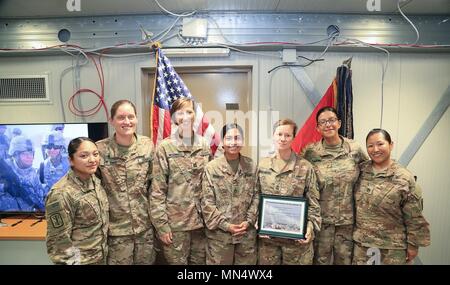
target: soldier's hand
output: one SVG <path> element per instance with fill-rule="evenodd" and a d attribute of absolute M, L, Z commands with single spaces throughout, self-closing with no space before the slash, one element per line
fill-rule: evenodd
<path fill-rule="evenodd" d="M 234 224 L 231 224 L 230 227 L 230 234 L 231 232 L 233 236 L 239 236 L 245 234 L 247 231 L 248 226 L 248 222 L 243 222 L 238 225 Z"/>
<path fill-rule="evenodd" d="M 173 243 L 173 239 L 172 232 L 168 232 L 170 233 L 167 233 L 160 235 L 160 239 L 165 245 L 169 245 Z"/>
<path fill-rule="evenodd" d="M 81 258 L 80 249 L 76 247 L 71 247 L 67 249 L 66 248 L 65 253 L 68 257 L 66 261 L 66 264 L 69 265 L 80 265 L 81 263 Z"/>
<path fill-rule="evenodd" d="M 249 223 L 245 221 L 236 226 L 238 227 L 234 233 L 233 232 L 233 236 L 237 236 L 245 234 L 248 228 L 249 224 Z"/>
<path fill-rule="evenodd" d="M 243 231 L 246 231 L 248 229 L 249 225 L 250 224 L 246 221 L 245 221 L 240 224 L 239 225 Z"/>
<path fill-rule="evenodd" d="M 239 226 L 241 225 L 234 224 L 230 224 L 230 225 L 228 229 L 229 232 L 234 235 L 234 234 L 239 232 L 241 227 Z"/>
<path fill-rule="evenodd" d="M 305 239 L 296 240 L 301 244 L 304 245 L 304 244 L 308 244 L 313 240 L 314 236 L 313 228 L 309 226 L 307 228 L 306 236 L 305 234 Z"/>
<path fill-rule="evenodd" d="M 414 259 L 418 254 L 418 247 L 416 247 L 412 245 L 408 244 L 407 250 L 407 254 L 406 261 L 408 263 L 412 262 Z"/>

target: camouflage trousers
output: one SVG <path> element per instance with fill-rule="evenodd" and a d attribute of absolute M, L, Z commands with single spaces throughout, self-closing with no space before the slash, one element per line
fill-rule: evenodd
<path fill-rule="evenodd" d="M 165 258 L 169 264 L 174 265 L 205 265 L 206 261 L 206 243 L 205 228 L 193 230 L 192 231 L 172 232 L 172 239 L 173 243 L 170 245 L 163 245 L 163 250 Z"/>
<path fill-rule="evenodd" d="M 286 242 L 281 242 L 264 239 L 259 238 L 258 243 L 258 264 L 261 265 L 312 265 L 314 252 L 313 246 L 312 242 L 308 244 L 304 245 L 298 243 L 290 240 Z"/>
<path fill-rule="evenodd" d="M 320 232 L 318 233 L 314 242 L 314 265 L 328 265 L 332 264 L 337 265 L 350 265 L 352 261 L 353 245 L 352 232 L 353 234 L 353 225 L 336 226 L 331 224 L 322 224 Z"/>
<path fill-rule="evenodd" d="M 150 229 L 136 235 L 120 236 L 109 236 L 108 239 L 109 254 L 107 263 L 110 265 L 150 265 L 154 263 L 156 254 L 154 246 L 154 232 L 152 226 Z"/>
<path fill-rule="evenodd" d="M 91 263 L 88 265 L 107 265 L 106 261 L 99 261 L 101 262 Z"/>
<path fill-rule="evenodd" d="M 354 251 L 352 265 L 379 265 L 377 264 L 385 265 L 403 265 L 407 264 L 406 261 L 406 249 L 379 249 L 380 254 L 379 259 L 376 255 L 377 250 L 375 248 L 375 255 L 369 251 L 370 247 L 366 247 L 356 242 L 354 246 Z"/>
<path fill-rule="evenodd" d="M 242 239 L 240 243 L 234 244 L 230 243 L 226 243 L 222 241 L 208 238 L 207 240 L 206 257 L 206 265 L 255 265 L 257 260 L 256 249 L 256 236 L 252 237 L 246 237 Z"/>

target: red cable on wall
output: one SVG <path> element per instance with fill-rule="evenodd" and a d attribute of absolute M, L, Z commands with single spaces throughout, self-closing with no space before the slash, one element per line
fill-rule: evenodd
<path fill-rule="evenodd" d="M 100 94 L 88 88 L 83 88 L 78 90 L 69 98 L 68 105 L 69 109 L 74 115 L 82 117 L 87 117 L 92 116 L 98 113 L 103 106 L 108 120 L 109 118 L 109 113 L 106 106 L 104 95 L 104 75 L 103 68 L 101 60 L 101 54 L 99 57 L 98 64 L 93 55 L 88 55 L 89 59 L 93 62 L 96 68 L 100 83 L 100 87 L 101 89 Z M 82 110 L 77 107 L 74 101 L 76 97 L 83 93 L 91 93 L 96 95 L 99 99 L 98 103 L 90 109 L 86 110 Z"/>

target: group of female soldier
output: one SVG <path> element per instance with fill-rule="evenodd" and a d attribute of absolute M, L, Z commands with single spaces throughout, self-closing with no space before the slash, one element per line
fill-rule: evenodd
<path fill-rule="evenodd" d="M 224 155 L 213 160 L 208 141 L 193 132 L 195 102 L 183 97 L 172 104 L 171 117 L 177 129 L 154 149 L 150 139 L 136 134 L 137 119 L 135 106 L 128 100 L 117 101 L 111 108 L 111 122 L 116 132 L 112 137 L 95 143 L 86 138 L 75 138 L 69 145 L 70 172 L 52 187 L 47 199 L 46 212 L 48 223 L 47 243 L 49 255 L 53 262 L 64 264 L 154 264 L 157 238 L 160 242 L 165 260 L 170 264 L 367 264 L 372 260 L 368 253 L 378 249 L 382 264 L 404 264 L 412 261 L 418 254 L 418 247 L 430 245 L 429 225 L 423 217 L 421 192 L 411 173 L 391 158 L 393 143 L 386 130 L 374 129 L 367 135 L 366 144 L 371 161 L 357 143 L 338 134 L 341 123 L 334 108 L 322 108 L 316 115 L 317 130 L 323 137 L 321 141 L 306 147 L 299 156 L 290 148 L 298 126 L 290 119 L 277 121 L 273 128 L 274 154 L 261 160 L 256 170 L 252 160 L 240 153 L 244 139 L 243 129 L 238 124 L 226 124 L 221 131 Z M 304 197 L 308 203 L 305 239 L 289 239 L 256 234 L 260 194 Z"/>

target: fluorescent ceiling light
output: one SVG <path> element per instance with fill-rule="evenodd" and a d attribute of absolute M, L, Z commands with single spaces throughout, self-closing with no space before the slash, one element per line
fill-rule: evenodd
<path fill-rule="evenodd" d="M 222 57 L 229 56 L 230 50 L 229 48 L 165 48 L 167 49 L 163 49 L 164 54 L 169 57 Z"/>

